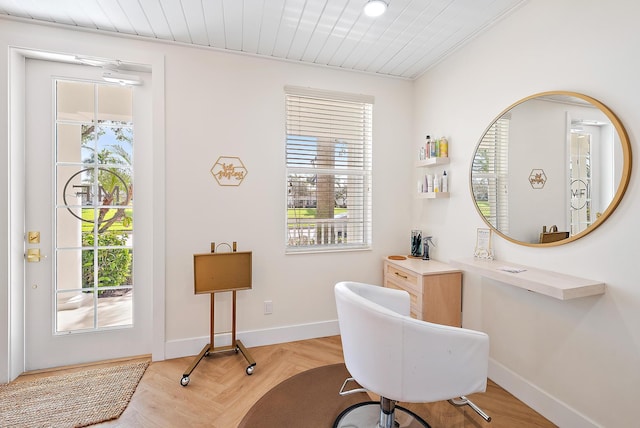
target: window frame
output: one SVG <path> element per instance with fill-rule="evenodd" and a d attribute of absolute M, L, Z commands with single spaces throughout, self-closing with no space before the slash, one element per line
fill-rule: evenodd
<path fill-rule="evenodd" d="M 372 243 L 372 132 L 374 98 L 370 96 L 290 86 L 285 86 L 285 159 L 286 181 L 285 224 L 285 254 L 370 250 Z M 337 191 L 343 194 L 340 204 L 336 195 Z M 321 189 L 323 177 L 327 184 Z"/>

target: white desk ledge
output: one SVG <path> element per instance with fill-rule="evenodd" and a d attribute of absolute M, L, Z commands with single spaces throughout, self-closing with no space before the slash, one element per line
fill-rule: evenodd
<path fill-rule="evenodd" d="M 561 300 L 566 300 L 589 296 L 605 294 L 605 283 L 525 266 L 502 261 L 469 258 L 460 260 L 451 260 L 450 264 L 491 279 Z"/>

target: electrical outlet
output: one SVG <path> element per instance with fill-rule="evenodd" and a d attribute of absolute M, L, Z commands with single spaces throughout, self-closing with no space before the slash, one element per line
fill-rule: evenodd
<path fill-rule="evenodd" d="M 266 301 L 264 301 L 264 313 L 265 315 L 272 314 L 273 312 L 273 302 L 270 300 Z"/>

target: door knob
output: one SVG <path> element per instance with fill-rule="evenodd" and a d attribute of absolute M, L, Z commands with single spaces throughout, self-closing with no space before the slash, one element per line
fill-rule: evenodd
<path fill-rule="evenodd" d="M 31 248 L 33 249 L 28 249 L 26 255 L 27 262 L 39 262 L 42 258 L 46 258 L 46 256 L 41 255 L 40 250 L 39 248 Z"/>

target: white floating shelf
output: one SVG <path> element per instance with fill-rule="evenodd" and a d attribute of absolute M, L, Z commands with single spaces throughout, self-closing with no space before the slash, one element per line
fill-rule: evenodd
<path fill-rule="evenodd" d="M 422 192 L 418 193 L 418 198 L 423 199 L 434 199 L 445 198 L 449 198 L 449 192 Z"/>
<path fill-rule="evenodd" d="M 431 166 L 444 165 L 449 163 L 449 157 L 435 157 L 417 161 L 416 163 L 416 167 L 426 167 Z"/>
<path fill-rule="evenodd" d="M 484 260 L 472 258 L 471 259 L 455 260 L 450 261 L 450 264 L 491 279 L 561 300 L 566 300 L 590 296 L 605 294 L 605 283 L 530 267 L 496 260 Z M 508 272 L 507 270 L 522 271 L 516 272 Z"/>

